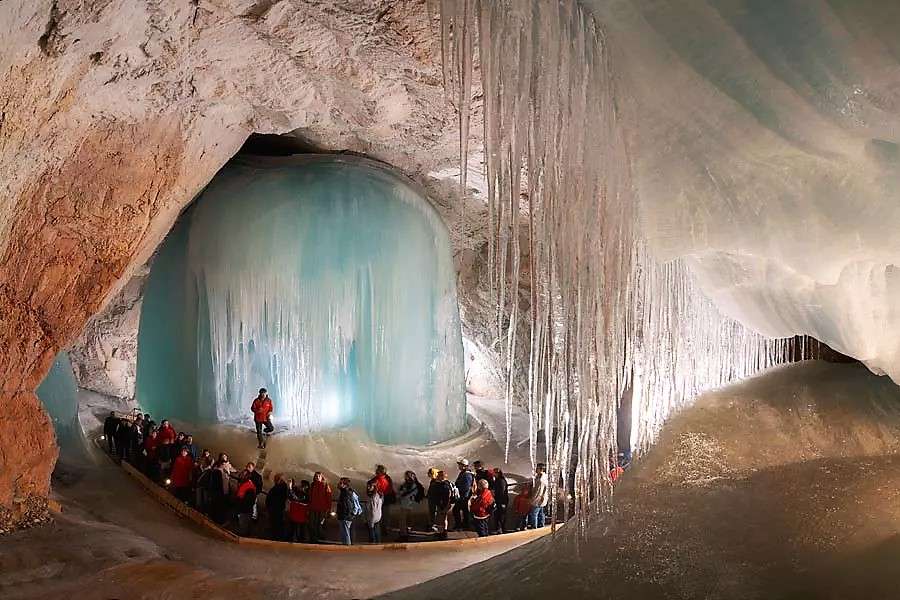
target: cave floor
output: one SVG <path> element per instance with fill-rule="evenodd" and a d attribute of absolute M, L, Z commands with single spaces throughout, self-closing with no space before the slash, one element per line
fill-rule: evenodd
<path fill-rule="evenodd" d="M 89 450 L 89 464 L 61 465 L 54 478 L 55 496 L 63 503 L 64 511 L 52 525 L 7 536 L 0 545 L 0 596 L 6 599 L 23 598 L 230 598 L 364 598 L 408 586 L 460 569 L 520 545 L 523 541 L 497 539 L 491 546 L 413 553 L 394 552 L 335 555 L 331 553 L 283 551 L 242 547 L 213 539 L 207 532 L 175 515 L 150 498 L 135 482 L 97 450 Z"/>
<path fill-rule="evenodd" d="M 77 439 L 64 446 L 53 479 L 53 495 L 65 508 L 51 525 L 7 536 L 0 545 L 0 598 L 157 598 L 366 598 L 415 584 L 455 571 L 521 545 L 523 540 L 496 538 L 490 545 L 448 549 L 444 551 L 335 554 L 241 547 L 214 539 L 205 531 L 159 505 L 101 451 L 85 439 Z M 502 451 L 493 438 L 500 425 L 492 420 L 503 411 L 492 408 L 492 401 L 469 400 L 485 426 L 451 443 L 438 445 L 424 453 L 410 450 L 378 455 L 355 439 L 295 440 L 277 435 L 270 440 L 269 452 L 273 465 L 265 470 L 268 479 L 274 469 L 304 473 L 322 467 L 321 462 L 344 465 L 352 471 L 373 468 L 375 460 L 397 461 L 396 473 L 402 465 L 419 470 L 438 459 L 452 464 L 458 455 L 478 456 L 493 465 L 502 459 Z M 256 455 L 254 433 L 225 431 L 209 441 L 218 449 L 229 451 L 235 465 Z M 80 419 L 86 425 L 109 410 L 103 398 L 89 393 Z M 527 470 L 527 444 L 513 452 L 517 472 Z M 300 455 L 314 458 L 310 464 L 288 459 Z M 355 448 L 350 455 L 335 451 L 335 447 Z M 198 442 L 206 437 L 197 431 Z"/>
<path fill-rule="evenodd" d="M 98 451 L 71 467 L 65 460 L 55 476 L 54 490 L 66 507 L 65 515 L 51 526 L 5 538 L 0 546 L 0 595 L 4 598 L 232 598 L 283 597 L 358 598 L 384 593 L 393 598 L 458 600 L 461 586 L 481 600 L 550 597 L 645 600 L 665 598 L 735 600 L 897 598 L 900 551 L 900 389 L 886 379 L 873 376 L 861 366 L 811 363 L 788 366 L 705 396 L 670 421 L 657 444 L 617 485 L 612 509 L 596 517 L 580 538 L 570 530 L 526 545 L 422 555 L 349 555 L 338 557 L 243 548 L 215 541 L 155 503 Z"/>
<path fill-rule="evenodd" d="M 596 517 L 579 540 L 570 535 L 545 538 L 450 576 L 387 595 L 390 599 L 456 599 L 452 583 L 468 579 L 479 583 L 479 600 L 514 598 L 624 599 L 635 600 L 686 599 L 767 600 L 784 599 L 895 599 L 899 597 L 900 531 L 900 391 L 889 379 L 876 377 L 861 366 L 813 363 L 788 366 L 703 397 L 669 422 L 656 446 L 624 477 L 616 489 L 611 510 Z"/>

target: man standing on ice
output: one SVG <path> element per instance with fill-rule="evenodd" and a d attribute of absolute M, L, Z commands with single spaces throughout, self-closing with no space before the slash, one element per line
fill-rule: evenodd
<path fill-rule="evenodd" d="M 275 429 L 271 422 L 271 414 L 274 409 L 273 404 L 267 393 L 266 388 L 260 388 L 258 397 L 254 399 L 250 409 L 253 412 L 257 438 L 258 438 L 258 449 L 264 449 L 266 446 L 266 439 L 263 435 L 262 427 L 265 427 L 265 433 L 269 434 Z"/>

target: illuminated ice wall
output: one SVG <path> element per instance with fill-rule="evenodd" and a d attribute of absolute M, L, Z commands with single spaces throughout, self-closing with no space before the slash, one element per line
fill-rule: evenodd
<path fill-rule="evenodd" d="M 326 157 L 238 158 L 221 171 L 177 224 L 157 253 L 145 292 L 139 338 L 137 393 L 139 402 L 157 415 L 196 421 L 248 421 L 249 407 L 258 387 L 266 387 L 275 402 L 275 423 L 308 432 L 358 425 L 382 443 L 426 443 L 462 433 L 466 420 L 462 343 L 450 242 L 442 221 L 425 199 L 403 179 L 363 159 Z"/>
<path fill-rule="evenodd" d="M 67 353 L 63 351 L 56 356 L 49 372 L 36 390 L 36 394 L 52 420 L 58 444 L 63 445 L 79 433 L 77 420 L 78 402 L 78 390 L 72 367 Z"/>

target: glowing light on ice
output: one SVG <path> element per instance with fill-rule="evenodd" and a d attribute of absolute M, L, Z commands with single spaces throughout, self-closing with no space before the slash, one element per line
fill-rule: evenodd
<path fill-rule="evenodd" d="M 287 159 L 238 159 L 221 171 L 169 235 L 152 266 L 142 311 L 138 367 L 138 399 L 162 414 L 200 421 L 248 421 L 249 404 L 259 387 L 266 387 L 275 403 L 275 421 L 301 432 L 360 425 L 377 441 L 388 443 L 423 443 L 460 434 L 465 426 L 463 354 L 455 287 L 455 276 L 447 231 L 431 205 L 403 179 L 363 159 L 295 157 Z"/>

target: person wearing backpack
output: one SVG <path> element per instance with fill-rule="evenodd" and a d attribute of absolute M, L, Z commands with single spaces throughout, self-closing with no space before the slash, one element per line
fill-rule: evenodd
<path fill-rule="evenodd" d="M 413 471 L 406 471 L 404 474 L 404 481 L 398 491 L 398 501 L 400 513 L 400 541 L 407 541 L 410 529 L 410 514 L 425 496 L 425 490 Z"/>
<path fill-rule="evenodd" d="M 369 543 L 382 543 L 381 533 L 379 524 L 382 518 L 383 497 L 378 492 L 374 483 L 370 481 L 367 485 L 367 494 L 368 500 L 365 511 L 369 534 Z"/>
<path fill-rule="evenodd" d="M 473 516 L 474 527 L 478 537 L 484 537 L 489 535 L 489 521 L 494 509 L 494 500 L 493 495 L 490 489 L 490 482 L 486 479 L 479 479 L 476 493 L 472 496 L 470 504 L 471 515 Z"/>
<path fill-rule="evenodd" d="M 383 497 L 381 525 L 381 531 L 382 537 L 386 537 L 389 515 L 391 506 L 396 503 L 397 499 L 392 480 L 388 474 L 384 465 L 376 465 L 374 477 L 368 481 L 367 484 L 374 484 L 376 491 Z"/>
<path fill-rule="evenodd" d="M 468 460 L 463 458 L 458 461 L 459 474 L 456 479 L 455 485 L 458 491 L 458 495 L 453 508 L 454 530 L 459 531 L 467 529 L 470 522 L 469 502 L 473 493 L 474 481 L 474 476 L 469 470 L 469 464 Z"/>
<path fill-rule="evenodd" d="M 344 477 L 339 480 L 339 497 L 337 505 L 337 518 L 339 525 L 342 545 L 352 545 L 352 526 L 353 520 L 360 515 L 363 511 L 358 494 L 352 489 L 349 478 Z"/>

